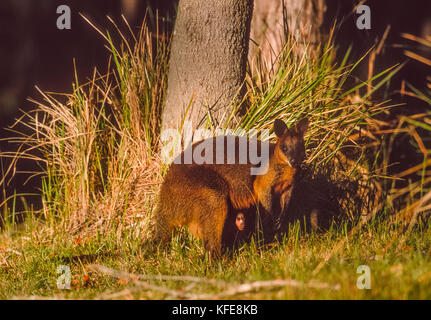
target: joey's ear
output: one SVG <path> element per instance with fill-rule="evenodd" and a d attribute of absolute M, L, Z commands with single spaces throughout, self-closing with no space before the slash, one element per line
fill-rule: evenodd
<path fill-rule="evenodd" d="M 277 119 L 274 122 L 274 131 L 277 136 L 278 137 L 279 137 L 283 136 L 286 132 L 288 128 L 287 127 L 283 120 Z"/>
<path fill-rule="evenodd" d="M 303 136 L 307 129 L 309 123 L 308 118 L 303 118 L 305 119 L 300 120 L 295 126 L 296 131 L 298 135 Z"/>

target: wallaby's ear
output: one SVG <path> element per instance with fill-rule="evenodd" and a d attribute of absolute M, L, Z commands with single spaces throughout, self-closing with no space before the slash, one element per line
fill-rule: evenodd
<path fill-rule="evenodd" d="M 274 131 L 277 136 L 278 137 L 279 137 L 283 136 L 286 132 L 288 128 L 287 127 L 284 121 L 280 120 L 281 119 L 276 119 L 274 122 Z"/>
<path fill-rule="evenodd" d="M 305 118 L 301 120 L 296 124 L 295 128 L 298 135 L 303 136 L 305 133 L 308 127 L 309 122 L 308 119 L 309 118 Z"/>

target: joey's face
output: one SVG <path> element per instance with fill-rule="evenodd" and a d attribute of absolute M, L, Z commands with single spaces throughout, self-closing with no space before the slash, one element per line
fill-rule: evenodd
<path fill-rule="evenodd" d="M 294 127 L 288 129 L 285 123 L 281 120 L 277 119 L 274 123 L 274 131 L 278 137 L 277 145 L 275 151 L 277 155 L 280 162 L 287 164 L 292 167 L 297 167 L 301 164 L 305 157 L 304 134 L 307 129 L 308 125 L 308 119 L 303 119 L 297 123 Z"/>
<path fill-rule="evenodd" d="M 236 217 L 235 222 L 237 229 L 240 231 L 244 230 L 245 226 L 245 217 L 243 213 L 238 213 Z"/>

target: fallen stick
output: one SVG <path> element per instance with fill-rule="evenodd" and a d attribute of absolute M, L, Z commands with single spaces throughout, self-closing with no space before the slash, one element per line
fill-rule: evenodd
<path fill-rule="evenodd" d="M 162 287 L 150 285 L 144 282 L 138 281 L 134 281 L 135 287 L 125 289 L 117 292 L 113 292 L 103 293 L 95 297 L 94 300 L 115 300 L 121 297 L 132 294 L 135 292 L 140 291 L 144 288 L 150 290 L 159 291 L 168 294 L 173 297 L 187 299 L 191 299 L 191 296 L 184 292 L 179 290 L 173 290 Z"/>
<path fill-rule="evenodd" d="M 109 275 L 115 278 L 122 279 L 127 279 L 132 281 L 133 283 L 141 288 L 162 292 L 178 298 L 189 298 L 189 295 L 183 291 L 179 290 L 174 290 L 159 286 L 154 285 L 138 280 L 139 276 L 137 275 L 108 268 L 104 266 L 100 265 L 90 265 L 89 268 L 100 272 L 104 274 Z M 123 295 L 121 291 L 113 294 L 112 293 L 112 297 L 119 296 Z M 115 298 L 110 298 L 113 299 Z"/>
<path fill-rule="evenodd" d="M 258 281 L 250 283 L 241 284 L 239 285 L 233 286 L 227 290 L 216 294 L 207 294 L 195 295 L 191 298 L 195 300 L 215 299 L 213 298 L 232 296 L 246 293 L 260 289 L 265 288 L 273 288 L 286 286 L 295 287 L 306 287 L 324 289 L 340 290 L 340 284 L 335 285 L 331 285 L 326 283 L 313 282 L 305 283 L 300 281 L 289 279 L 278 279 L 276 280 Z"/>
<path fill-rule="evenodd" d="M 10 299 L 13 300 L 66 300 L 65 298 L 61 297 L 43 296 L 32 295 L 28 296 L 14 296 Z"/>
<path fill-rule="evenodd" d="M 223 281 L 187 276 L 170 276 L 160 275 L 156 276 L 135 274 L 114 270 L 101 265 L 91 265 L 90 268 L 99 272 L 121 279 L 131 279 L 137 286 L 152 290 L 163 292 L 175 297 L 194 300 L 207 299 L 214 299 L 220 297 L 226 297 L 246 293 L 264 288 L 273 288 L 286 286 L 297 287 L 305 287 L 322 289 L 340 290 L 340 284 L 332 285 L 325 283 L 311 281 L 307 283 L 296 280 L 288 279 L 280 279 L 254 282 L 235 285 L 230 285 Z M 229 286 L 229 288 L 219 293 L 189 294 L 186 290 L 173 290 L 162 287 L 149 284 L 137 279 L 145 277 L 148 280 L 152 279 L 161 280 L 176 280 L 198 282 L 208 282 L 222 284 L 225 286 Z M 132 288 L 130 289 L 126 289 L 116 293 L 103 294 L 97 298 L 101 299 L 115 299 L 138 290 L 138 288 Z"/>

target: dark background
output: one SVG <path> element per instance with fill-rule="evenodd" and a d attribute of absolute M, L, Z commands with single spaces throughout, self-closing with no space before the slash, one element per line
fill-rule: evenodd
<path fill-rule="evenodd" d="M 0 136 L 4 139 L 0 144 L 1 151 L 14 151 L 17 147 L 7 141 L 11 134 L 2 128 L 9 127 L 20 114 L 19 109 L 28 110 L 34 107 L 26 98 L 41 99 L 34 87 L 36 85 L 44 91 L 63 92 L 71 92 L 74 73 L 72 58 L 76 59 L 77 72 L 81 82 L 91 76 L 95 66 L 102 73 L 106 72 L 108 57 L 104 39 L 85 21 L 79 16 L 81 12 L 102 30 L 113 27 L 105 16 L 110 15 L 117 22 L 121 22 L 121 13 L 125 14 L 130 24 L 137 32 L 147 10 L 153 24 L 156 18 L 155 12 L 159 11 L 159 20 L 169 31 L 173 27 L 177 1 L 153 1 L 137 0 L 133 11 L 126 11 L 125 1 L 115 0 L 76 0 L 72 1 L 44 0 L 0 0 L 0 37 L 1 41 L 0 58 Z M 430 50 L 421 47 L 414 43 L 401 38 L 400 33 L 405 32 L 420 36 L 431 35 L 431 1 L 406 1 L 372 0 L 365 3 L 371 7 L 371 30 L 357 30 L 356 25 L 357 14 L 351 12 L 357 1 L 335 0 L 328 0 L 325 27 L 326 31 L 333 24 L 335 19 L 341 23 L 336 33 L 336 42 L 342 51 L 353 44 L 353 55 L 357 58 L 364 54 L 382 35 L 387 25 L 392 26 L 382 54 L 377 58 L 375 70 L 380 71 L 394 64 L 408 60 L 402 50 L 407 49 L 431 58 Z M 402 97 L 397 93 L 403 80 L 408 81 L 420 89 L 424 88 L 426 75 L 431 75 L 431 69 L 416 61 L 409 61 L 405 67 L 394 79 L 388 92 L 394 101 L 408 104 L 401 112 L 415 112 L 428 109 L 426 105 L 407 97 Z M 26 177 L 22 175 L 17 177 L 10 185 L 4 186 L 6 194 L 36 191 L 41 183 L 36 178 L 24 187 Z M 57 6 L 67 4 L 72 10 L 72 30 L 57 30 L 56 21 L 59 16 L 56 12 Z M 18 170 L 36 170 L 34 163 L 21 161 Z M 358 70 L 357 76 L 364 78 L 367 69 Z M 400 158 L 406 157 L 402 148 L 397 152 Z M 7 168 L 8 162 L 4 159 L 2 164 L 3 168 Z"/>

